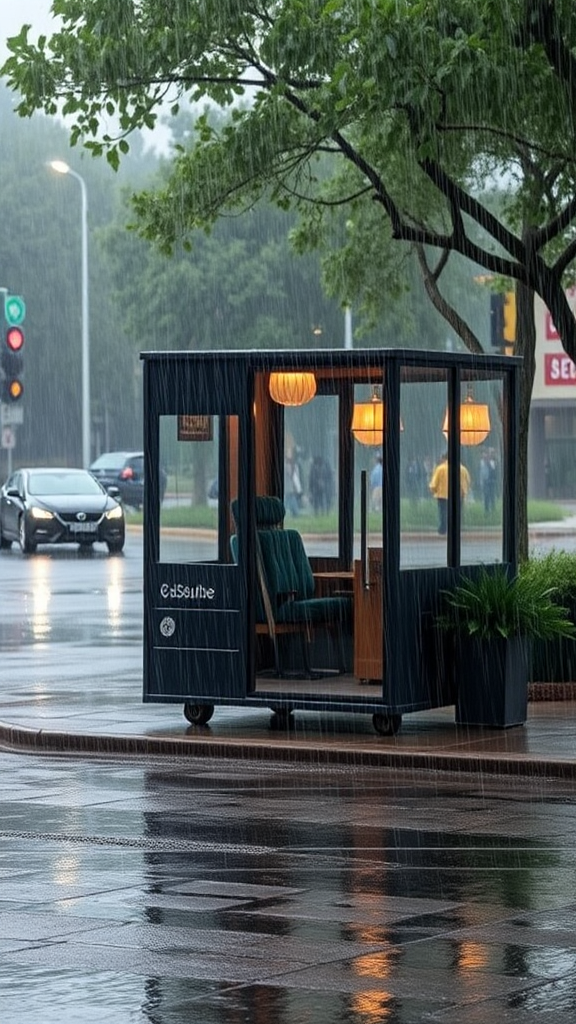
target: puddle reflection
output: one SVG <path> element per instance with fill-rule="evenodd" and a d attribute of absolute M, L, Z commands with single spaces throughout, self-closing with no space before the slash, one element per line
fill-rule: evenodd
<path fill-rule="evenodd" d="M 31 629 L 35 645 L 40 645 L 49 640 L 52 630 L 50 618 L 51 589 L 50 582 L 52 567 L 50 559 L 43 557 L 37 557 L 32 561 L 31 572 L 32 606 Z"/>
<path fill-rule="evenodd" d="M 123 594 L 124 570 L 124 560 L 115 558 L 108 561 L 107 568 L 107 583 L 106 587 L 107 607 L 107 625 L 112 634 L 117 636 L 122 630 L 122 617 L 123 605 L 122 598 Z"/>

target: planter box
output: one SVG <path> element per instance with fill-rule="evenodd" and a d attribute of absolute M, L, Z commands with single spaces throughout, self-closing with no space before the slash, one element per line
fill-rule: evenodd
<path fill-rule="evenodd" d="M 474 637 L 460 636 L 456 638 L 456 722 L 460 724 L 479 725 L 500 728 L 506 728 L 524 723 L 527 717 L 528 685 L 530 669 L 531 642 L 523 637 L 479 639 Z"/>

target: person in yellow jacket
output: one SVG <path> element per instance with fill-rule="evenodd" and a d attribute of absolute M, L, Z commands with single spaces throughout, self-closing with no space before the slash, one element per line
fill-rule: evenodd
<path fill-rule="evenodd" d="M 438 534 L 445 535 L 447 531 L 448 474 L 448 453 L 444 452 L 433 473 L 429 485 L 429 489 L 437 501 L 439 518 Z M 470 488 L 470 475 L 466 467 L 461 463 L 460 468 L 460 486 L 461 500 L 465 500 Z"/>

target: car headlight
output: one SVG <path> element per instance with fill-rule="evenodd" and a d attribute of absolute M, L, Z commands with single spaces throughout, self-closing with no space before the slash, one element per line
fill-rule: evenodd
<path fill-rule="evenodd" d="M 110 510 L 106 514 L 106 519 L 110 520 L 122 518 L 123 514 L 123 510 L 121 506 L 116 506 Z"/>
<path fill-rule="evenodd" d="M 33 519 L 44 520 L 54 519 L 54 514 L 51 512 L 43 508 L 34 506 L 29 509 L 29 514 Z"/>

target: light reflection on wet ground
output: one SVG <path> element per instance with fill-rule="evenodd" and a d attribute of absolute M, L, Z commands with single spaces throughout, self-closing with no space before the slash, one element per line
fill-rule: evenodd
<path fill-rule="evenodd" d="M 569 1019 L 576 1003 L 574 905 L 576 787 L 569 783 L 387 771 L 355 767 L 313 768 L 247 761 L 90 761 L 25 758 L 3 753 L 0 816 L 0 986 L 3 1019 L 18 1024 L 109 1020 L 117 1024 L 182 1024 L 193 1019 L 208 1024 L 273 1021 L 277 1024 L 413 1024 L 418 1021 L 490 1023 Z"/>

